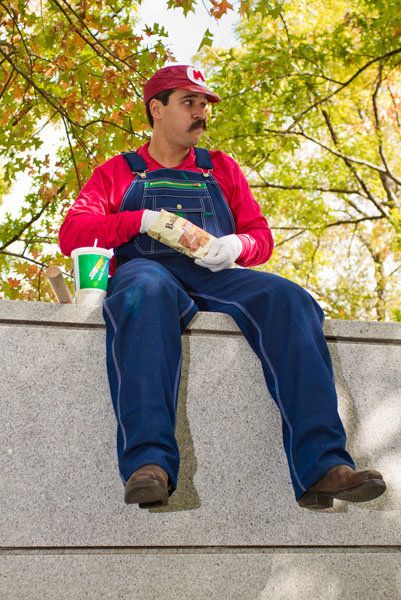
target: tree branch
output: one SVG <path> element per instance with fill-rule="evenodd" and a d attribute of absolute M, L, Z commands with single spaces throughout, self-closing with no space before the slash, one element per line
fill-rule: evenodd
<path fill-rule="evenodd" d="M 58 99 L 51 96 L 37 85 L 34 80 L 25 73 L 11 60 L 10 56 L 3 52 L 3 51 L 0 47 L 0 53 L 2 54 L 12 67 L 14 71 L 20 74 L 40 95 L 44 97 L 47 102 L 59 113 L 63 116 L 70 122 L 76 125 L 79 125 L 74 123 L 69 119 L 68 115 L 65 111 Z"/>
<path fill-rule="evenodd" d="M 321 79 L 333 83 L 337 84 L 341 84 L 341 82 L 335 79 L 333 79 L 322 74 L 318 74 L 310 72 L 296 72 L 294 73 L 288 73 L 280 75 L 276 77 L 270 77 L 269 79 L 272 81 L 279 81 L 283 79 L 294 77 L 302 77 L 307 76 L 312 78 Z M 234 98 L 248 93 L 256 88 L 260 85 L 260 80 L 258 82 L 240 91 L 235 93 L 228 96 L 222 96 L 222 99 L 226 101 Z M 259 76 L 264 74 L 267 72 L 266 70 L 259 74 Z"/>
<path fill-rule="evenodd" d="M 384 216 L 389 217 L 386 213 L 380 203 L 373 195 L 370 191 L 367 185 L 363 179 L 359 174 L 346 155 L 341 155 L 341 157 L 354 176 L 360 184 L 365 193 L 367 197 Z M 337 146 L 338 141 L 328 113 L 322 108 L 322 112 L 331 136 L 334 143 Z M 333 154 L 335 152 L 332 150 Z"/>
<path fill-rule="evenodd" d="M 14 235 L 13 237 L 0 247 L 0 251 L 2 251 L 13 243 L 19 240 L 23 233 L 25 231 L 36 221 L 40 218 L 45 211 L 48 206 L 48 203 L 45 203 L 39 212 L 31 218 L 31 220 L 24 224 L 22 228 L 19 232 Z"/>
<path fill-rule="evenodd" d="M 112 64 L 119 72 L 124 71 L 118 64 L 106 56 L 101 54 L 96 47 L 97 44 L 103 49 L 105 53 L 110 55 L 114 59 L 121 62 L 127 66 L 134 72 L 144 79 L 142 75 L 128 63 L 124 60 L 114 55 L 109 48 L 102 43 L 91 31 L 85 22 L 74 10 L 66 0 L 60 0 L 66 5 L 69 10 L 82 25 L 83 27 L 95 41 L 96 45 L 90 42 L 87 37 L 80 32 L 78 28 L 75 28 L 76 33 L 102 58 Z M 51 0 L 61 11 L 72 25 L 74 25 L 70 18 L 70 17 L 57 0 Z M 131 81 L 130 84 L 138 98 L 142 96 L 141 95 Z"/>
<path fill-rule="evenodd" d="M 391 188 L 391 184 L 390 177 L 394 182 L 397 179 L 390 171 L 386 157 L 384 152 L 380 119 L 377 102 L 377 98 L 382 82 L 382 65 L 379 64 L 377 83 L 373 94 L 372 95 L 372 99 L 374 118 L 376 132 L 378 139 L 379 154 L 382 160 L 386 173 L 380 173 L 382 184 L 388 198 L 390 207 L 392 208 L 396 206 L 399 207 L 398 199 Z M 401 185 L 401 180 L 397 182 Z"/>
<path fill-rule="evenodd" d="M 22 71 L 0 47 L 0 52 L 11 66 L 15 72 L 19 73 L 27 82 L 31 86 L 53 107 L 56 112 L 60 114 L 61 118 L 66 120 L 71 126 L 74 136 L 86 152 L 89 151 L 81 138 L 74 129 L 76 128 L 85 129 L 97 121 L 92 121 L 86 124 L 79 123 L 72 120 L 58 99 L 50 95 L 44 90 L 38 86 L 32 78 Z M 103 119 L 102 121 L 132 134 L 139 136 L 141 135 L 129 131 L 115 123 Z"/>
<path fill-rule="evenodd" d="M 108 53 L 109 53 L 108 49 L 104 47 L 94 34 L 92 34 L 84 22 L 77 16 L 72 8 L 68 4 L 65 0 L 62 0 L 66 5 L 72 14 L 77 17 L 88 31 L 91 36 L 96 40 L 96 44 L 91 43 L 74 24 L 70 17 L 68 13 L 63 7 L 57 0 L 51 0 L 55 5 L 64 15 L 67 19 L 70 24 L 74 27 L 74 30 L 81 39 L 92 48 L 97 55 L 107 61 L 117 69 L 121 72 L 122 69 L 112 60 L 108 58 L 101 53 L 96 46 L 97 43 L 101 47 Z"/>
<path fill-rule="evenodd" d="M 316 244 L 311 257 L 310 264 L 308 271 L 306 275 L 306 279 L 305 283 L 306 287 L 308 287 L 310 279 L 311 273 L 313 272 L 316 254 L 320 246 L 320 237 L 317 237 Z"/>
<path fill-rule="evenodd" d="M 284 27 L 289 44 L 292 44 L 291 39 L 291 38 L 288 27 L 283 14 L 284 13 L 280 12 L 279 16 L 282 23 Z"/>
<path fill-rule="evenodd" d="M 358 195 L 364 197 L 358 189 L 352 190 L 345 189 L 339 188 L 327 188 L 318 186 L 316 187 L 308 187 L 300 185 L 287 185 L 271 183 L 266 181 L 265 183 L 261 184 L 250 184 L 250 188 L 270 188 L 288 190 L 318 191 L 326 193 L 332 193 Z"/>
<path fill-rule="evenodd" d="M 6 91 L 8 86 L 10 83 L 14 74 L 14 73 L 12 70 L 0 93 L 0 100 Z"/>
<path fill-rule="evenodd" d="M 384 60 L 401 52 L 401 48 L 397 48 L 378 57 L 373 58 L 360 68 L 347 80 L 343 83 L 336 89 L 328 95 L 321 99 L 315 102 L 299 114 L 293 121 L 288 128 L 288 131 L 292 129 L 306 114 L 321 104 L 325 103 L 331 98 L 341 91 L 356 79 L 359 75 L 373 64 L 379 61 Z"/>
<path fill-rule="evenodd" d="M 0 254 L 7 256 L 18 258 L 22 259 L 35 264 L 42 267 L 43 268 L 47 268 L 48 266 L 47 264 L 37 261 L 31 258 L 26 256 L 23 254 L 19 254 L 7 251 L 0 249 Z"/>
<path fill-rule="evenodd" d="M 82 186 L 80 178 L 79 173 L 75 159 L 74 153 L 70 139 L 70 138 L 67 125 L 65 120 L 63 117 L 63 122 L 67 138 L 70 151 L 71 157 L 74 167 L 79 189 L 80 191 L 82 188 Z"/>
<path fill-rule="evenodd" d="M 275 248 L 277 248 L 292 240 L 306 232 L 307 231 L 306 227 L 295 234 L 289 237 L 282 241 L 275 244 Z"/>
<path fill-rule="evenodd" d="M 18 258 L 35 264 L 39 266 L 43 269 L 48 267 L 49 266 L 47 263 L 43 263 L 31 258 L 24 255 L 25 254 L 20 254 L 7 251 L 0 249 L 0 254 L 7 256 Z M 67 277 L 72 278 L 74 276 L 66 272 L 62 271 L 62 274 Z"/>
<path fill-rule="evenodd" d="M 388 90 L 390 94 L 390 96 L 392 100 L 393 106 L 395 111 L 398 128 L 401 128 L 401 124 L 398 110 L 398 106 L 391 89 L 390 85 L 388 85 Z"/>
<path fill-rule="evenodd" d="M 386 158 L 384 152 L 382 138 L 381 126 L 378 108 L 377 103 L 377 97 L 382 81 L 382 66 L 383 65 L 379 64 L 379 69 L 378 78 L 372 98 L 373 108 L 375 120 L 375 127 L 378 134 L 379 140 L 379 153 L 385 168 L 389 176 L 394 180 L 400 185 L 401 184 L 401 180 L 399 180 L 390 172 Z"/>
<path fill-rule="evenodd" d="M 307 134 L 301 129 L 300 131 L 278 130 L 267 128 L 263 129 L 267 133 L 269 133 L 283 137 L 287 135 L 295 135 L 303 137 L 309 141 L 314 143 L 322 148 L 326 150 L 335 156 L 344 160 L 365 166 L 380 173 L 386 173 L 385 169 L 379 166 L 364 160 L 351 157 L 347 156 L 342 153 L 331 148 L 320 141 L 312 137 Z M 245 134 L 241 136 L 235 136 L 236 138 L 241 137 L 255 137 L 255 134 Z M 234 139 L 232 138 L 226 138 L 224 141 L 228 139 Z M 397 178 L 394 182 L 398 183 Z"/>
<path fill-rule="evenodd" d="M 323 228 L 324 229 L 341 225 L 347 224 L 355 225 L 365 221 L 372 221 L 376 220 L 385 219 L 386 217 L 382 215 L 376 215 L 372 216 L 364 217 L 357 219 L 345 220 L 340 220 L 330 223 L 326 224 Z"/>
<path fill-rule="evenodd" d="M 375 302 L 376 316 L 378 321 L 383 321 L 385 318 L 385 303 L 386 281 L 386 277 L 384 273 L 383 257 L 381 251 L 375 251 L 370 240 L 358 229 L 357 234 L 358 238 L 368 251 L 374 263 L 376 287 L 376 304 Z"/>
<path fill-rule="evenodd" d="M 140 138 L 144 139 L 148 139 L 148 136 L 136 132 L 131 129 L 131 130 L 125 128 L 118 124 L 113 122 L 106 119 L 96 119 L 94 120 L 89 122 L 84 125 L 79 126 L 83 129 L 85 129 L 92 125 L 97 124 L 95 123 L 100 123 L 113 126 L 125 132 Z"/>
<path fill-rule="evenodd" d="M 270 226 L 270 229 L 273 230 L 292 231 L 305 231 L 307 230 L 303 227 L 289 226 Z"/>
<path fill-rule="evenodd" d="M 319 228 L 324 230 L 333 227 L 343 225 L 356 225 L 362 222 L 367 221 L 371 221 L 378 220 L 386 218 L 381 215 L 376 215 L 372 216 L 364 217 L 357 219 L 341 219 L 324 225 Z M 303 227 L 281 226 L 270 226 L 271 230 L 293 231 L 297 231 L 303 233 L 310 230 L 310 229 Z"/>
<path fill-rule="evenodd" d="M 47 125 L 51 122 L 53 118 L 57 113 L 57 111 L 55 111 L 40 128 L 33 133 L 21 146 L 21 150 L 29 143 L 31 139 L 33 139 L 36 135 L 40 134 Z"/>
<path fill-rule="evenodd" d="M 328 151 L 339 158 L 344 159 L 342 160 L 347 161 L 365 166 L 380 173 L 385 173 L 385 169 L 384 169 L 379 166 L 364 160 L 351 157 L 347 156 L 340 152 L 333 149 L 305 133 L 306 132 L 302 131 L 298 132 L 291 132 L 301 136 L 316 144 L 322 148 Z M 326 111 L 322 111 L 323 113 L 327 115 Z"/>
<path fill-rule="evenodd" d="M 12 20 L 14 25 L 17 30 L 24 47 L 30 62 L 30 67 L 31 75 L 33 70 L 32 58 L 27 45 L 20 29 L 17 18 L 16 19 L 17 14 L 11 14 L 15 11 L 10 11 L 7 6 L 3 5 L 5 3 L 0 1 L 0 5 L 3 6 L 3 7 Z"/>

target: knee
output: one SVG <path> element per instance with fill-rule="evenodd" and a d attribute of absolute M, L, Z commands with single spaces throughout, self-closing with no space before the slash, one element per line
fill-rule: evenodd
<path fill-rule="evenodd" d="M 171 277 L 168 271 L 157 262 L 145 259 L 133 259 L 133 260 L 121 266 L 117 271 L 113 279 L 111 291 L 111 295 L 118 293 L 123 293 L 127 301 L 133 300 L 137 301 L 140 298 L 147 298 L 160 295 L 167 288 Z"/>
<path fill-rule="evenodd" d="M 299 298 L 301 299 L 309 297 L 310 295 L 306 290 L 299 285 L 292 281 L 282 277 L 278 276 L 276 278 L 276 290 L 279 296 L 281 296 L 284 298 Z"/>
<path fill-rule="evenodd" d="M 152 296 L 163 292 L 164 289 L 168 288 L 171 283 L 171 273 L 157 262 L 148 260 L 146 263 L 140 265 L 135 274 L 134 287 L 142 292 L 142 294 Z"/>
<path fill-rule="evenodd" d="M 289 280 L 282 277 L 276 276 L 275 279 L 274 294 L 275 302 L 282 309 L 286 309 L 290 311 L 302 312 L 306 310 L 307 312 L 312 311 L 322 320 L 323 318 L 323 311 L 319 305 L 309 292 L 299 285 Z"/>

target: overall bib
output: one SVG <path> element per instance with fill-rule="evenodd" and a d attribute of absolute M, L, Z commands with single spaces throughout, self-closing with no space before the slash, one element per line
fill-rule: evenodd
<path fill-rule="evenodd" d="M 267 386 L 282 415 L 283 439 L 296 499 L 332 467 L 338 464 L 346 464 L 354 468 L 354 463 L 345 448 L 346 437 L 337 409 L 337 399 L 330 356 L 322 330 L 323 312 L 310 294 L 294 283 L 275 275 L 241 268 L 224 270 L 214 273 L 195 264 L 193 260 L 141 233 L 115 250 L 117 270 L 110 282 L 103 308 L 107 332 L 107 365 L 111 394 L 117 421 L 117 450 L 121 475 L 124 484 L 133 472 L 145 464 L 158 464 L 169 473 L 171 492 L 176 488 L 179 468 L 179 453 L 174 433 L 182 359 L 181 334 L 198 310 L 230 313 L 261 362 Z M 236 232 L 233 216 L 218 184 L 210 172 L 213 167 L 207 150 L 195 148 L 197 164 L 203 173 L 164 168 L 149 172 L 142 158 L 136 152 L 123 155 L 136 176 L 123 197 L 120 210 L 164 209 L 180 214 L 218 237 Z"/>

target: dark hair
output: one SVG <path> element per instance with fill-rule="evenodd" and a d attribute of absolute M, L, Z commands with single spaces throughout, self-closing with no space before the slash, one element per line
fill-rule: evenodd
<path fill-rule="evenodd" d="M 174 88 L 172 89 L 166 90 L 154 95 L 154 96 L 145 104 L 147 117 L 151 127 L 153 128 L 154 122 L 149 106 L 152 99 L 160 100 L 165 107 L 168 103 L 168 99 L 169 97 L 175 89 Z"/>

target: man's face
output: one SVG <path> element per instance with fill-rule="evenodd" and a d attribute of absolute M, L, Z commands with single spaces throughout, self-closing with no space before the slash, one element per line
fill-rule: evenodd
<path fill-rule="evenodd" d="M 185 90 L 176 90 L 168 97 L 168 103 L 165 107 L 160 101 L 157 101 L 157 111 L 154 117 L 158 127 L 157 131 L 165 136 L 166 141 L 186 148 L 197 145 L 207 125 L 208 104 L 208 100 L 206 95 Z"/>

